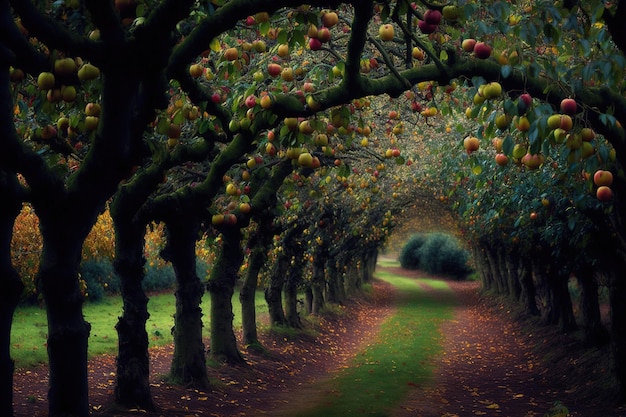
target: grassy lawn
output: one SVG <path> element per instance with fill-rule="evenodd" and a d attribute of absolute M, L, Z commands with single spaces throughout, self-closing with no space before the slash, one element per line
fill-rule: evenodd
<path fill-rule="evenodd" d="M 18 308 L 15 314 L 12 330 L 11 347 L 11 354 L 15 361 L 18 368 L 31 368 L 41 363 L 47 363 L 46 341 L 47 337 L 47 323 L 45 309 L 35 306 L 24 306 Z M 89 355 L 116 354 L 117 350 L 117 333 L 114 326 L 122 312 L 122 302 L 121 297 L 108 297 L 97 303 L 85 303 L 84 308 L 85 319 L 92 325 L 89 341 Z M 173 294 L 157 294 L 151 296 L 148 306 L 150 317 L 146 326 L 151 347 L 173 343 L 171 332 L 174 322 L 173 317 L 175 310 L 175 298 Z M 234 326 L 241 326 L 240 304 L 237 291 L 233 297 L 234 315 Z M 262 292 L 257 292 L 256 301 L 258 315 L 267 314 L 267 308 Z M 202 305 L 202 309 L 204 313 L 205 327 L 209 324 L 210 301 L 208 294 L 204 295 Z"/>
<path fill-rule="evenodd" d="M 320 416 L 329 417 L 366 415 L 371 416 L 386 416 L 399 405 L 414 386 L 426 386 L 431 382 L 433 367 L 432 359 L 442 353 L 439 325 L 443 321 L 451 318 L 455 301 L 453 293 L 444 281 L 425 279 L 410 279 L 379 271 L 376 276 L 394 285 L 402 293 L 396 315 L 384 323 L 379 338 L 357 355 L 349 369 L 341 372 L 337 378 L 325 386 L 325 391 L 330 393 L 325 399 L 324 404 L 307 411 L 295 414 L 299 417 L 311 417 Z"/>

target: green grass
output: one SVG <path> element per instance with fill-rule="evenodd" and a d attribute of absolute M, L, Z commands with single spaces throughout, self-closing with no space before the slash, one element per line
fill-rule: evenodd
<path fill-rule="evenodd" d="M 20 306 L 14 316 L 11 340 L 11 354 L 18 368 L 31 368 L 42 363 L 47 363 L 46 341 L 47 337 L 47 323 L 45 309 L 35 306 Z M 117 333 L 115 328 L 118 318 L 122 313 L 122 302 L 121 297 L 107 297 L 96 303 L 85 303 L 84 308 L 84 317 L 92 325 L 89 341 L 89 355 L 116 354 L 117 350 Z M 148 306 L 150 317 L 146 325 L 150 346 L 158 346 L 168 344 L 173 342 L 171 330 L 174 324 L 173 316 L 175 311 L 175 298 L 173 294 L 157 294 L 151 296 Z M 233 296 L 234 315 L 234 326 L 241 326 L 241 311 L 238 299 L 238 292 Z M 257 315 L 267 314 L 267 309 L 262 292 L 257 292 L 256 299 Z M 205 327 L 209 325 L 210 297 L 205 293 L 202 304 Z"/>
<path fill-rule="evenodd" d="M 375 276 L 391 283 L 399 290 L 401 295 L 396 314 L 383 324 L 379 338 L 357 355 L 350 367 L 344 371 L 325 388 L 325 392 L 331 393 L 324 398 L 324 404 L 317 406 L 313 409 L 294 414 L 299 417 L 334 416 L 387 416 L 400 405 L 410 390 L 417 386 L 427 386 L 431 383 L 434 359 L 442 353 L 442 338 L 439 328 L 442 321 L 451 318 L 455 299 L 452 292 L 444 281 L 427 279 L 410 279 L 379 271 Z"/>

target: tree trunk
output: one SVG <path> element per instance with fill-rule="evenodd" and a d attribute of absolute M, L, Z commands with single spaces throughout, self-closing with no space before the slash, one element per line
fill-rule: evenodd
<path fill-rule="evenodd" d="M 312 301 L 311 306 L 311 314 L 319 314 L 325 306 L 324 290 L 325 288 L 325 263 L 327 251 L 322 250 L 322 247 L 318 246 L 314 254 L 312 275 L 311 284 Z"/>
<path fill-rule="evenodd" d="M 116 403 L 129 407 L 138 408 L 146 410 L 154 410 L 155 406 L 151 394 L 149 379 L 150 374 L 148 349 L 149 343 L 146 325 L 149 315 L 147 307 L 148 299 L 142 287 L 142 281 L 144 277 L 144 241 L 145 229 L 137 227 L 124 219 L 114 217 L 116 234 L 116 252 L 114 265 L 121 284 L 121 294 L 123 302 L 123 312 L 117 323 L 116 328 L 118 335 L 118 349 L 116 382 L 114 395 Z"/>
<path fill-rule="evenodd" d="M 520 264 L 518 255 L 510 253 L 508 253 L 504 259 L 505 267 L 506 273 L 507 271 L 508 286 L 510 293 L 510 297 L 515 301 L 520 300 L 522 289 L 520 280 L 519 267 Z"/>
<path fill-rule="evenodd" d="M 0 172 L 0 192 L 3 196 L 0 200 L 0 416 L 13 416 L 13 386 L 14 362 L 10 356 L 10 341 L 13 316 L 20 299 L 24 286 L 17 271 L 13 268 L 11 258 L 11 244 L 15 219 L 21 209 L 21 203 L 11 192 L 17 186 L 16 181 L 12 180 L 13 184 L 7 183 L 4 173 Z"/>
<path fill-rule="evenodd" d="M 282 303 L 282 292 L 289 266 L 290 258 L 283 253 L 279 253 L 278 257 L 273 267 L 269 282 L 265 290 L 265 299 L 268 307 L 270 322 L 271 326 L 283 326 L 287 324 Z"/>
<path fill-rule="evenodd" d="M 554 273 L 547 279 L 549 279 L 558 318 L 558 323 L 560 330 L 564 333 L 568 333 L 577 329 L 578 327 L 575 319 L 571 297 L 568 287 L 569 276 L 563 273 Z"/>
<path fill-rule="evenodd" d="M 222 230 L 222 247 L 211 273 L 207 287 L 211 297 L 211 346 L 210 353 L 214 360 L 233 364 L 245 362 L 238 348 L 233 328 L 233 314 L 232 297 L 234 293 L 234 289 L 243 258 L 243 251 L 241 245 L 241 231 L 237 228 L 231 228 Z"/>
<path fill-rule="evenodd" d="M 598 286 L 591 266 L 580 268 L 576 275 L 581 292 L 580 299 L 580 306 L 582 321 L 582 329 L 584 342 L 590 346 L 595 346 L 599 347 L 608 342 L 608 333 L 602 324 L 598 295 Z"/>
<path fill-rule="evenodd" d="M 537 296 L 535 286 L 533 282 L 533 274 L 531 266 L 520 264 L 520 271 L 519 276 L 521 287 L 520 297 L 519 299 L 523 307 L 528 314 L 532 316 L 536 316 L 540 314 L 537 304 Z"/>
<path fill-rule="evenodd" d="M 87 356 L 88 339 L 91 325 L 85 321 L 82 312 L 83 297 L 80 290 L 78 276 L 82 241 L 74 236 L 65 236 L 59 224 L 54 231 L 49 230 L 43 233 L 44 249 L 37 278 L 45 301 L 48 321 L 48 335 L 47 346 L 49 361 L 49 389 L 48 396 L 50 417 L 70 416 L 75 417 L 85 417 L 89 415 Z M 52 234 L 54 240 L 49 239 Z"/>
<path fill-rule="evenodd" d="M 249 255 L 248 266 L 247 272 L 242 286 L 240 290 L 239 299 L 241 304 L 242 312 L 243 343 L 246 345 L 259 345 L 256 321 L 256 311 L 255 298 L 259 274 L 264 265 L 267 258 L 267 252 L 273 239 L 273 235 L 271 221 L 261 221 L 258 225 L 248 244 L 251 251 Z"/>
<path fill-rule="evenodd" d="M 195 248 L 198 235 L 198 224 L 189 218 L 175 223 L 171 221 L 167 223 L 167 245 L 162 254 L 164 259 L 171 261 L 176 275 L 176 310 L 172 332 L 174 340 L 174 350 L 170 372 L 170 376 L 179 383 L 192 386 L 199 389 L 205 389 L 209 387 L 204 345 L 202 335 L 203 328 L 201 303 L 204 288 L 196 272 L 196 257 Z"/>
<path fill-rule="evenodd" d="M 285 303 L 285 315 L 286 325 L 292 328 L 302 328 L 302 324 L 298 309 L 298 288 L 302 281 L 303 263 L 295 263 L 288 268 L 287 280 L 284 285 Z"/>
<path fill-rule="evenodd" d="M 551 289 L 547 274 L 545 268 L 545 263 L 538 259 L 532 260 L 533 282 L 536 289 L 536 296 L 539 301 L 538 306 L 543 324 L 552 325 L 558 324 L 559 319 L 554 300 L 554 294 Z"/>
<path fill-rule="evenodd" d="M 339 286 L 340 282 L 338 269 L 335 260 L 330 260 L 325 264 L 328 272 L 327 281 L 327 302 L 335 304 L 339 304 L 343 301 L 340 297 L 340 293 Z"/>

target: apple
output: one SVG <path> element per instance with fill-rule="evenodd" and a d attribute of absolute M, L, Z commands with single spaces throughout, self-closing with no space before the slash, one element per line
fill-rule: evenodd
<path fill-rule="evenodd" d="M 547 121 L 547 125 L 550 129 L 554 130 L 555 129 L 560 128 L 561 122 L 561 115 L 559 114 L 554 114 L 550 116 L 549 116 Z"/>
<path fill-rule="evenodd" d="M 605 170 L 599 170 L 597 171 L 596 171 L 593 177 L 594 184 L 597 186 L 609 186 L 612 184 L 613 180 L 613 176 L 612 172 Z"/>
<path fill-rule="evenodd" d="M 321 133 L 317 135 L 316 135 L 314 139 L 314 143 L 318 146 L 327 146 L 329 142 L 327 134 Z"/>
<path fill-rule="evenodd" d="M 386 41 L 392 41 L 395 35 L 394 27 L 390 24 L 384 24 L 379 27 L 379 36 L 381 40 Z"/>
<path fill-rule="evenodd" d="M 269 94 L 263 95 L 260 100 L 260 104 L 262 108 L 267 110 L 271 108 L 273 103 L 272 97 Z"/>
<path fill-rule="evenodd" d="M 440 24 L 442 16 L 442 14 L 439 10 L 433 9 L 428 9 L 424 14 L 424 20 L 427 24 L 431 25 L 435 25 L 435 26 Z"/>
<path fill-rule="evenodd" d="M 517 159 L 521 159 L 526 153 L 527 149 L 524 145 L 520 144 L 516 144 L 513 149 L 512 154 L 513 158 Z"/>
<path fill-rule="evenodd" d="M 189 72 L 192 78 L 198 78 L 204 74 L 204 66 L 200 64 L 197 63 L 193 64 L 189 67 Z"/>
<path fill-rule="evenodd" d="M 572 115 L 576 114 L 577 110 L 577 104 L 575 100 L 570 98 L 566 98 L 561 101 L 560 106 L 561 112 L 567 115 Z"/>
<path fill-rule="evenodd" d="M 75 87 L 70 85 L 71 86 L 64 86 L 61 90 L 61 96 L 63 101 L 70 103 L 75 101 L 77 96 L 77 92 Z"/>
<path fill-rule="evenodd" d="M 55 88 L 48 90 L 46 97 L 47 101 L 54 103 L 61 101 L 62 97 L 61 93 L 61 89 Z"/>
<path fill-rule="evenodd" d="M 334 26 L 338 23 L 338 17 L 337 13 L 333 12 L 327 12 L 322 15 L 322 23 L 328 28 L 330 28 Z"/>
<path fill-rule="evenodd" d="M 572 118 L 568 115 L 561 115 L 560 120 L 560 128 L 566 130 L 566 131 L 570 131 L 573 127 L 573 122 Z"/>
<path fill-rule="evenodd" d="M 310 134 L 313 133 L 314 129 L 309 120 L 303 120 L 299 125 L 299 129 L 300 133 L 306 134 Z"/>
<path fill-rule="evenodd" d="M 287 44 L 280 44 L 277 48 L 277 55 L 283 58 L 287 57 L 289 54 L 289 45 Z"/>
<path fill-rule="evenodd" d="M 474 53 L 477 58 L 481 59 L 485 59 L 490 57 L 492 50 L 490 46 L 483 42 L 477 42 L 474 47 Z"/>
<path fill-rule="evenodd" d="M 227 48 L 224 52 L 224 58 L 229 61 L 234 61 L 239 58 L 239 52 L 237 48 L 233 47 L 229 48 Z"/>
<path fill-rule="evenodd" d="M 217 214 L 213 215 L 211 220 L 213 225 L 216 226 L 220 225 L 224 223 L 224 214 Z"/>
<path fill-rule="evenodd" d="M 282 67 L 278 64 L 274 63 L 270 63 L 269 65 L 268 63 L 268 74 L 272 77 L 276 78 L 277 77 L 281 74 L 282 70 Z"/>
<path fill-rule="evenodd" d="M 292 131 L 298 128 L 298 122 L 297 118 L 289 117 L 288 117 L 284 119 L 284 123 L 290 131 Z"/>
<path fill-rule="evenodd" d="M 234 196 L 238 194 L 238 189 L 236 185 L 232 183 L 228 183 L 226 187 L 226 191 L 227 195 Z"/>
<path fill-rule="evenodd" d="M 398 157 L 401 155 L 401 151 L 399 149 L 395 148 L 392 151 L 392 156 L 397 158 Z"/>
<path fill-rule="evenodd" d="M 91 131 L 96 129 L 98 125 L 99 121 L 99 117 L 95 116 L 87 116 L 86 115 L 84 124 L 86 130 Z"/>
<path fill-rule="evenodd" d="M 314 84 L 310 82 L 305 82 L 303 85 L 303 91 L 307 93 L 311 93 L 315 91 L 315 84 Z"/>
<path fill-rule="evenodd" d="M 531 212 L 529 216 L 531 220 L 536 220 L 538 217 L 537 213 L 535 212 Z"/>
<path fill-rule="evenodd" d="M 442 12 L 443 18 L 449 21 L 453 22 L 459 19 L 461 15 L 461 9 L 457 6 L 452 5 L 448 5 L 443 7 Z"/>
<path fill-rule="evenodd" d="M 24 80 L 25 74 L 23 70 L 18 68 L 15 68 L 11 67 L 10 72 L 10 81 L 14 83 L 18 83 Z"/>
<path fill-rule="evenodd" d="M 544 160 L 544 158 L 542 155 L 538 154 L 533 155 L 529 153 L 527 153 L 522 157 L 521 161 L 526 167 L 532 170 L 536 169 L 540 167 Z"/>
<path fill-rule="evenodd" d="M 59 59 L 54 62 L 54 73 L 59 76 L 63 77 L 72 75 L 76 71 L 77 67 L 75 59 L 69 58 L 65 58 Z"/>
<path fill-rule="evenodd" d="M 267 46 L 265 42 L 262 40 L 258 39 L 252 42 L 252 46 L 256 52 L 261 53 L 265 52 L 267 50 Z"/>
<path fill-rule="evenodd" d="M 464 147 L 468 154 L 469 154 L 479 149 L 479 145 L 480 143 L 478 137 L 469 136 L 464 139 L 463 144 Z"/>
<path fill-rule="evenodd" d="M 53 88 L 55 84 L 55 75 L 50 72 L 43 72 L 38 75 L 37 82 L 38 88 L 41 90 L 49 90 Z"/>
<path fill-rule="evenodd" d="M 318 30 L 317 26 L 312 24 L 308 26 L 307 35 L 310 38 L 317 38 Z"/>
<path fill-rule="evenodd" d="M 416 47 L 413 48 L 412 53 L 412 57 L 415 59 L 419 61 L 423 61 L 424 59 L 424 53 L 422 49 L 416 46 Z"/>
<path fill-rule="evenodd" d="M 93 103 L 89 102 L 85 107 L 85 114 L 88 116 L 99 116 L 101 112 L 101 108 L 100 104 L 96 103 Z"/>
<path fill-rule="evenodd" d="M 483 91 L 483 96 L 487 99 L 493 99 L 499 97 L 502 93 L 502 86 L 497 82 L 491 82 L 487 84 L 486 84 Z"/>
<path fill-rule="evenodd" d="M 529 131 L 530 127 L 530 123 L 529 119 L 525 116 L 521 116 L 517 121 L 516 126 L 518 130 L 522 132 L 526 132 Z"/>
<path fill-rule="evenodd" d="M 238 208 L 240 213 L 246 214 L 250 213 L 251 209 L 251 208 L 250 204 L 246 202 L 241 202 L 243 203 L 240 203 Z"/>
<path fill-rule="evenodd" d="M 586 127 L 581 129 L 581 133 L 582 139 L 583 141 L 588 142 L 592 141 L 595 137 L 596 136 L 594 131 L 590 128 L 589 128 Z"/>
<path fill-rule="evenodd" d="M 461 46 L 464 51 L 470 53 L 474 51 L 475 46 L 477 42 L 475 39 L 468 38 L 463 40 Z"/>
<path fill-rule="evenodd" d="M 567 136 L 567 131 L 559 127 L 555 129 L 554 128 L 553 135 L 556 143 L 558 144 L 562 144 L 565 140 Z M 560 117 L 559 119 L 559 125 L 560 127 Z"/>
<path fill-rule="evenodd" d="M 495 137 L 492 141 L 492 145 L 493 145 L 496 152 L 500 153 L 502 150 L 502 148 L 504 141 L 501 137 Z"/>
<path fill-rule="evenodd" d="M 57 124 L 57 129 L 64 131 L 65 131 L 69 128 L 70 124 L 70 119 L 67 117 L 60 117 L 57 121 L 56 126 Z"/>
<path fill-rule="evenodd" d="M 418 22 L 418 26 L 421 32 L 425 34 L 429 34 L 433 33 L 437 29 L 438 25 L 430 24 L 427 22 L 423 20 L 419 20 Z"/>
<path fill-rule="evenodd" d="M 302 152 L 298 157 L 298 164 L 304 167 L 312 167 L 313 163 L 313 156 L 308 152 Z"/>
<path fill-rule="evenodd" d="M 100 69 L 90 63 L 86 63 L 80 67 L 78 71 L 78 78 L 82 81 L 87 81 L 95 79 L 100 76 Z"/>
<path fill-rule="evenodd" d="M 306 98 L 306 103 L 309 108 L 314 111 L 318 111 L 321 107 L 321 103 L 315 99 L 313 95 L 308 95 Z"/>
<path fill-rule="evenodd" d="M 222 99 L 222 98 L 220 94 L 216 92 L 217 93 L 213 93 L 211 97 L 212 102 L 216 103 L 217 104 L 221 103 Z"/>
<path fill-rule="evenodd" d="M 497 128 L 501 130 L 505 129 L 509 126 L 511 121 L 511 117 L 504 113 L 497 116 L 495 122 Z"/>
<path fill-rule="evenodd" d="M 530 94 L 526 93 L 522 94 L 521 94 L 519 98 L 526 106 L 528 109 L 532 104 L 532 97 Z"/>
<path fill-rule="evenodd" d="M 294 80 L 294 73 L 292 68 L 290 67 L 285 67 L 281 72 L 281 78 L 285 81 L 290 82 Z"/>
<path fill-rule="evenodd" d="M 329 42 L 331 38 L 331 34 L 329 29 L 326 27 L 322 27 L 318 30 L 317 37 L 317 38 L 320 42 L 325 43 Z"/>
<path fill-rule="evenodd" d="M 252 26 L 256 24 L 256 18 L 255 20 L 254 16 L 248 16 L 245 21 L 247 26 Z"/>
<path fill-rule="evenodd" d="M 613 198 L 613 193 L 611 188 L 607 186 L 600 186 L 596 191 L 596 196 L 598 200 L 604 202 L 609 201 Z"/>
<path fill-rule="evenodd" d="M 245 102 L 245 106 L 250 109 L 255 107 L 257 103 L 257 98 L 254 94 L 250 94 L 250 95 L 246 97 Z"/>
<path fill-rule="evenodd" d="M 310 38 L 309 41 L 309 46 L 310 50 L 315 51 L 320 50 L 322 46 L 322 42 L 319 39 L 315 38 Z"/>
<path fill-rule="evenodd" d="M 509 160 L 507 156 L 503 153 L 498 153 L 497 155 L 496 153 L 495 160 L 496 164 L 500 166 L 505 166 L 507 165 Z"/>
<path fill-rule="evenodd" d="M 267 154 L 271 156 L 275 156 L 277 152 L 277 150 L 275 146 L 271 143 L 267 143 L 266 146 L 265 150 Z"/>

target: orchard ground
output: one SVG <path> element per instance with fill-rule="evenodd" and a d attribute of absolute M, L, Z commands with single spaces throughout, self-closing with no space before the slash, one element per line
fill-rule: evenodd
<path fill-rule="evenodd" d="M 440 327 L 443 337 L 443 355 L 435 359 L 435 372 L 429 385 L 413 384 L 409 396 L 387 415 L 395 417 L 506 416 L 512 417 L 557 416 L 560 403 L 568 408 L 571 416 L 626 416 L 626 408 L 613 406 L 608 399 L 603 380 L 608 371 L 600 353 L 593 353 L 578 344 L 573 336 L 561 335 L 557 330 L 522 319 L 505 304 L 483 295 L 477 282 L 446 281 L 456 297 L 453 319 L 445 321 Z M 293 336 L 261 331 L 262 344 L 269 350 L 265 354 L 243 350 L 248 365 L 239 367 L 219 366 L 210 369 L 212 390 L 200 391 L 170 384 L 165 378 L 171 361 L 172 347 L 152 348 L 151 353 L 152 391 L 160 410 L 154 413 L 118 409 L 112 406 L 116 359 L 112 356 L 98 356 L 89 362 L 91 415 L 108 417 L 132 415 L 187 417 L 192 416 L 292 416 L 330 395 L 327 383 L 351 365 L 351 359 L 375 339 L 382 323 L 394 314 L 399 291 L 385 281 L 376 280 L 370 297 L 350 301 L 349 314 L 335 314 L 314 318 L 315 336 Z M 47 416 L 47 368 L 42 366 L 32 370 L 18 370 L 15 376 L 15 417 Z M 413 278 L 418 282 L 426 274 L 401 269 L 391 258 L 384 258 L 377 270 Z M 449 297 L 449 293 L 431 289 L 433 297 Z"/>

